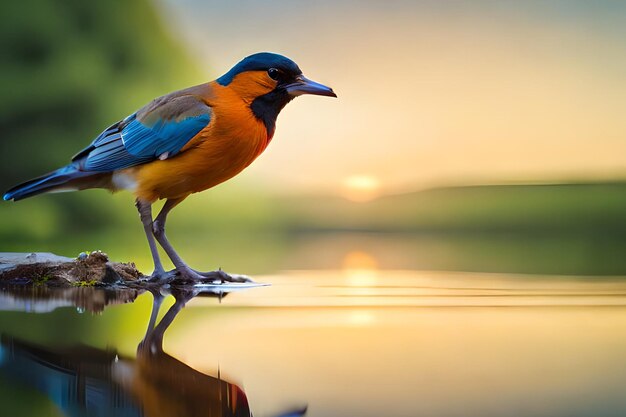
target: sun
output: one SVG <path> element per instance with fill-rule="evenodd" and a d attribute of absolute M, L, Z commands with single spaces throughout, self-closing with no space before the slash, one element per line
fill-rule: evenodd
<path fill-rule="evenodd" d="M 342 183 L 343 187 L 342 194 L 346 199 L 357 202 L 364 202 L 369 201 L 379 196 L 380 188 L 381 187 L 380 180 L 375 177 L 368 175 L 352 175 L 345 178 Z"/>

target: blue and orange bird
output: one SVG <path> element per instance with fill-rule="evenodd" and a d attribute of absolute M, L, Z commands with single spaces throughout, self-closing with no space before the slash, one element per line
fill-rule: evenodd
<path fill-rule="evenodd" d="M 175 275 L 163 269 L 156 243 L 157 241 L 175 266 L 174 272 L 182 279 L 192 281 L 206 279 L 240 280 L 245 278 L 226 275 L 220 271 L 201 273 L 187 266 L 166 238 L 165 225 L 168 213 L 191 194 L 211 188 L 235 176 L 254 161 L 266 148 L 273 137 L 277 116 L 287 103 L 299 95 L 308 94 L 337 97 L 331 88 L 307 79 L 295 62 L 281 55 L 270 53 L 257 53 L 242 60 L 229 71 L 214 81 L 177 91 L 155 99 L 134 113 L 107 128 L 87 147 L 75 155 L 69 164 L 57 170 L 19 185 L 6 192 L 4 200 L 19 200 L 42 193 L 100 188 L 113 191 L 128 190 L 135 194 L 137 207 L 149 245 L 154 264 L 153 280 L 164 280 Z M 151 205 L 159 199 L 167 200 L 153 221 Z"/>

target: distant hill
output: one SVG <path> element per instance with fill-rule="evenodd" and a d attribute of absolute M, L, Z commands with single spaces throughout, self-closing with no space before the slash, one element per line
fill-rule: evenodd
<path fill-rule="evenodd" d="M 521 185 L 476 186 L 437 189 L 386 197 L 366 203 L 356 203 L 337 198 L 319 197 L 282 200 L 278 206 L 287 223 L 283 225 L 296 242 L 305 242 L 288 268 L 315 268 L 322 264 L 331 268 L 344 262 L 350 252 L 356 250 L 367 254 L 383 269 L 439 270 L 554 275 L 593 276 L 626 276 L 626 183 L 588 183 L 584 184 Z"/>
<path fill-rule="evenodd" d="M 293 229 L 306 231 L 323 230 L 367 231 L 408 233 L 417 232 L 446 233 L 596 234 L 605 236 L 626 237 L 626 182 L 610 183 L 558 184 L 536 185 L 494 185 L 442 188 L 385 197 L 365 203 L 357 203 L 334 197 L 287 198 L 279 204 L 287 211 Z"/>

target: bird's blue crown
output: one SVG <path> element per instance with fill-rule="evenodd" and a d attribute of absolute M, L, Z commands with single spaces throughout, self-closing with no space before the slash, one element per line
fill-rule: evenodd
<path fill-rule="evenodd" d="M 264 71 L 272 68 L 276 68 L 283 71 L 283 72 L 298 75 L 302 73 L 298 65 L 287 57 L 277 54 L 266 52 L 261 52 L 249 56 L 243 59 L 230 70 L 216 80 L 221 86 L 228 86 L 235 76 L 243 72 L 250 71 Z"/>

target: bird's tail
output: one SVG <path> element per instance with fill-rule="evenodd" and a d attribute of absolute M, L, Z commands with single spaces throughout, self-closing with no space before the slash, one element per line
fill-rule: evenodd
<path fill-rule="evenodd" d="M 102 185 L 105 174 L 99 173 L 80 171 L 76 165 L 71 164 L 13 187 L 4 194 L 3 199 L 16 201 L 40 194 L 50 192 L 73 191 L 88 188 L 94 188 Z"/>

